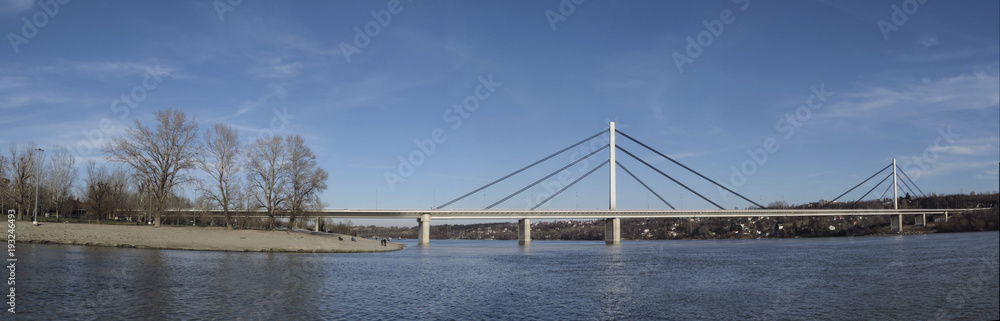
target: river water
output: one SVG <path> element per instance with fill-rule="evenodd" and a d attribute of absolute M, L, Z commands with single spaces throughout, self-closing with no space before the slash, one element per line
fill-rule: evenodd
<path fill-rule="evenodd" d="M 650 319 L 704 320 L 789 319 L 865 320 L 876 319 L 997 319 L 1000 315 L 998 271 L 998 232 L 899 236 L 767 240 L 623 241 L 619 247 L 591 241 L 536 241 L 527 247 L 518 247 L 515 241 L 432 240 L 427 248 L 409 242 L 407 248 L 398 252 L 362 254 L 291 254 L 203 252 L 30 244 L 18 244 L 17 317 L 31 319 L 239 319 L 247 320 L 310 319 L 390 320 L 397 319 L 559 319 L 563 320 Z"/>

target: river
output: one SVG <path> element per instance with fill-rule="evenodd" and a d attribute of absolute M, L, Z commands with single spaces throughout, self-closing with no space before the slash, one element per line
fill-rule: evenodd
<path fill-rule="evenodd" d="M 406 249 L 390 253 L 344 254 L 225 253 L 32 244 L 18 244 L 17 317 L 36 319 L 236 319 L 248 320 L 311 319 L 391 320 L 396 319 L 559 319 L 563 320 L 650 319 L 704 320 L 789 319 L 863 320 L 878 319 L 997 319 L 1000 315 L 998 271 L 999 232 L 898 236 L 755 240 L 626 241 L 616 247 L 593 241 L 535 241 L 528 247 L 518 247 L 515 241 L 432 240 L 430 246 L 420 247 L 410 240 Z"/>

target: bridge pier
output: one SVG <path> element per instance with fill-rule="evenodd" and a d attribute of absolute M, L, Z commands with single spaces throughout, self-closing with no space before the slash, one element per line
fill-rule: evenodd
<path fill-rule="evenodd" d="M 947 223 L 948 221 L 948 216 L 949 216 L 947 211 L 944 212 L 940 214 L 932 214 L 932 221 L 935 223 Z"/>
<path fill-rule="evenodd" d="M 428 245 L 430 236 L 430 228 L 431 214 L 421 214 L 417 220 L 419 224 L 418 239 L 418 245 Z"/>
<path fill-rule="evenodd" d="M 902 232 L 902 214 L 897 214 L 895 215 L 890 215 L 890 227 L 891 232 L 903 233 Z"/>
<path fill-rule="evenodd" d="M 530 232 L 531 226 L 530 219 L 525 218 L 518 221 L 518 245 L 523 246 L 530 245 L 531 239 L 531 230 Z"/>
<path fill-rule="evenodd" d="M 605 220 L 605 240 L 606 244 L 611 245 L 616 245 L 620 244 L 621 239 L 620 230 L 620 218 L 609 218 Z"/>
<path fill-rule="evenodd" d="M 926 224 L 926 214 L 917 214 L 919 215 L 915 216 L 915 226 L 925 226 Z"/>

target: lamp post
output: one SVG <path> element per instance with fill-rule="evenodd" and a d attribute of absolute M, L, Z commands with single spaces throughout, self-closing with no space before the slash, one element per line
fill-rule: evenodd
<path fill-rule="evenodd" d="M 38 224 L 37 217 L 38 207 L 38 203 L 39 179 L 38 170 L 40 167 L 40 165 L 35 164 L 35 177 L 36 187 L 34 213 L 33 221 L 33 225 L 37 226 Z M 44 152 L 44 150 L 40 148 L 36 148 L 35 150 L 40 152 Z M 40 156 L 39 159 L 41 158 Z"/>

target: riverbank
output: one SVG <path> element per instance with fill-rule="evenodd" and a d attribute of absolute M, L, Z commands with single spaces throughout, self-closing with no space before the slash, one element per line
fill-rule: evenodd
<path fill-rule="evenodd" d="M 298 232 L 247 230 L 238 230 L 228 231 L 221 227 L 160 227 L 144 226 L 49 223 L 35 226 L 28 222 L 18 222 L 15 231 L 17 242 L 36 243 L 46 243 L 136 248 L 206 251 L 261 252 L 348 253 L 381 252 L 399 250 L 405 246 L 398 243 L 391 243 L 387 246 L 381 246 L 379 241 L 358 238 L 356 242 L 352 242 L 350 236 L 342 236 L 344 240 L 339 240 L 337 234 Z"/>

